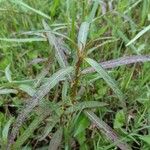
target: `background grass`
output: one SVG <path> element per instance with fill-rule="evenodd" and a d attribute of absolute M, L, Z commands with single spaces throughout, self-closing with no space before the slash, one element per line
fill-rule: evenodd
<path fill-rule="evenodd" d="M 53 47 L 46 41 L 38 35 L 42 33 L 43 28 L 42 20 L 45 19 L 48 24 L 57 35 L 57 37 L 64 41 L 69 53 L 67 56 L 70 65 L 74 65 L 76 61 L 77 43 L 78 34 L 81 23 L 87 20 L 93 6 L 93 2 L 89 0 L 43 0 L 27 0 L 21 1 L 31 7 L 26 7 L 15 0 L 0 0 L 0 78 L 0 88 L 17 90 L 17 95 L 15 91 L 7 94 L 0 95 L 0 144 L 2 149 L 6 145 L 10 126 L 17 116 L 27 98 L 33 94 L 31 90 L 36 90 L 33 80 L 39 75 L 41 71 L 48 63 L 44 62 L 28 65 L 33 60 L 39 58 L 48 58 L 52 61 L 50 70 L 47 76 L 48 77 L 59 69 L 59 65 L 53 57 Z M 150 123 L 150 72 L 150 64 L 146 62 L 119 67 L 110 71 L 111 76 L 118 82 L 120 90 L 124 93 L 126 99 L 127 109 L 127 113 L 124 112 L 120 103 L 112 91 L 103 80 L 98 79 L 99 76 L 96 72 L 82 77 L 79 81 L 78 88 L 82 90 L 82 87 L 86 89 L 83 95 L 76 98 L 82 101 L 96 101 L 108 103 L 108 106 L 97 108 L 97 115 L 118 132 L 122 138 L 126 137 L 126 141 L 134 150 L 149 150 L 150 144 Z M 132 39 L 141 31 L 150 24 L 150 0 L 117 0 L 112 2 L 113 10 L 109 9 L 109 5 L 107 1 L 107 10 L 105 14 L 102 14 L 102 7 L 99 5 L 94 18 L 91 24 L 85 49 L 88 53 L 88 57 L 92 58 L 97 61 L 102 61 L 132 55 L 150 55 L 149 30 L 144 34 L 131 45 L 126 46 L 128 42 Z M 24 136 L 25 142 L 20 141 L 16 142 L 22 149 L 48 149 L 48 144 L 51 148 L 51 137 L 59 138 L 61 133 L 61 127 L 63 123 L 63 139 L 61 143 L 60 149 L 93 149 L 98 150 L 105 149 L 116 149 L 114 145 L 108 141 L 106 137 L 97 130 L 80 111 L 75 113 L 72 118 L 69 114 L 66 118 L 62 117 L 59 121 L 59 115 L 48 115 L 39 121 L 38 117 L 42 114 L 41 107 L 47 108 L 44 103 L 42 106 L 37 108 L 33 111 L 28 119 L 21 128 L 18 137 Z M 66 104 L 69 98 L 70 86 L 67 82 L 57 85 L 45 98 L 49 109 L 58 109 L 59 112 L 63 110 L 61 103 Z M 25 39 L 32 40 L 36 40 L 40 37 L 42 41 L 29 42 L 25 42 Z M 30 126 L 32 133 L 28 138 L 28 133 L 24 133 L 28 130 Z M 84 62 L 80 67 L 84 68 L 89 65 Z M 13 82 L 8 82 L 10 73 Z M 101 44 L 98 48 L 90 52 L 91 49 L 96 47 Z M 32 31 L 30 35 L 25 32 Z M 20 43 L 18 39 L 23 39 Z M 49 133 L 44 136 L 45 132 Z M 67 39 L 63 38 L 64 35 Z"/>

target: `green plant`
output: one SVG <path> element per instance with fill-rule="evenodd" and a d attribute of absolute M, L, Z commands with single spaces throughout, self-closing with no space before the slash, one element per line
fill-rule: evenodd
<path fill-rule="evenodd" d="M 99 1 L 96 0 L 91 3 L 92 9 L 88 16 L 86 9 L 91 10 L 83 2 L 83 10 L 85 15 L 79 28 L 78 34 L 76 36 L 76 23 L 73 17 L 71 25 L 59 24 L 55 24 L 51 28 L 45 20 L 42 21 L 43 30 L 16 33 L 15 38 L 0 38 L 1 41 L 6 42 L 16 42 L 17 44 L 31 42 L 48 41 L 50 48 L 49 57 L 46 59 L 36 59 L 29 64 L 30 65 L 36 63 L 35 69 L 43 70 L 32 80 L 14 81 L 12 76 L 13 74 L 9 64 L 5 70 L 5 76 L 8 82 L 4 80 L 1 84 L 0 94 L 10 94 L 25 93 L 30 96 L 26 101 L 26 105 L 20 110 L 9 134 L 8 135 L 8 130 L 12 123 L 14 118 L 5 121 L 6 123 L 3 132 L 1 143 L 2 149 L 20 149 L 31 136 L 40 141 L 47 138 L 51 132 L 53 135 L 50 142 L 45 149 L 57 149 L 61 147 L 66 150 L 74 147 L 78 147 L 82 150 L 87 149 L 103 149 L 99 145 L 95 146 L 89 146 L 92 141 L 90 139 L 94 133 L 90 133 L 90 130 L 97 131 L 94 136 L 93 141 L 97 143 L 96 137 L 99 137 L 100 141 L 104 138 L 103 142 L 107 145 L 108 141 L 112 143 L 111 145 L 105 147 L 106 150 L 116 146 L 123 150 L 132 149 L 132 142 L 139 143 L 135 138 L 147 140 L 148 136 L 139 136 L 136 131 L 129 132 L 122 127 L 123 125 L 130 129 L 130 121 L 129 117 L 124 117 L 122 123 L 119 118 L 119 107 L 121 107 L 122 116 L 128 113 L 127 99 L 128 100 L 122 90 L 129 86 L 125 83 L 129 83 L 133 74 L 129 74 L 128 82 L 122 83 L 123 85 L 118 86 L 118 83 L 106 69 L 110 69 L 124 65 L 142 62 L 150 61 L 150 55 L 138 55 L 126 56 L 111 60 L 99 63 L 95 60 L 100 56 L 95 52 L 101 45 L 95 43 L 99 41 L 99 34 L 89 32 L 93 29 L 98 30 L 94 25 L 97 25 L 99 9 Z M 102 19 L 104 19 L 115 36 L 115 40 L 110 40 L 109 42 L 116 42 L 121 39 L 123 43 L 130 47 L 133 53 L 139 54 L 140 52 L 133 43 L 145 33 L 149 31 L 149 26 L 146 27 L 141 31 L 130 41 L 119 27 L 122 20 L 120 20 L 114 25 L 110 18 L 110 13 L 106 14 L 104 7 L 106 4 L 102 3 L 103 13 Z M 111 101 L 113 103 L 117 102 L 118 112 L 115 118 L 114 124 L 117 129 L 118 134 L 106 123 L 101 118 L 105 119 L 104 115 L 110 111 L 111 112 Z M 95 83 L 90 79 L 94 79 L 102 86 L 98 85 L 100 90 L 103 88 L 103 84 L 108 86 L 104 94 L 109 96 L 104 100 L 98 101 L 96 98 L 89 95 L 90 93 L 94 96 L 90 90 Z M 13 0 L 11 2 L 28 12 L 29 10 L 49 20 L 53 19 L 41 11 L 40 11 L 33 8 L 21 1 Z M 56 1 L 50 11 L 53 18 L 57 14 L 53 11 L 57 8 L 60 1 Z M 65 30 L 69 25 L 70 31 L 69 36 L 59 32 L 60 29 Z M 16 106 L 20 105 L 19 97 L 14 102 Z M 40 67 L 37 62 L 45 62 L 45 66 Z M 44 121 L 47 127 L 38 129 Z M 70 11 L 70 15 L 77 14 L 74 9 Z M 67 5 L 73 5 L 74 1 L 67 1 Z M 140 128 L 141 119 L 135 128 L 136 129 Z M 34 130 L 37 130 L 39 136 L 34 135 Z M 100 29 L 99 33 L 103 34 L 104 30 Z M 29 119 L 26 125 L 22 124 Z M 119 49 L 124 49 L 121 45 Z M 1 121 L 4 117 L 2 113 Z M 61 39 L 65 39 L 66 43 Z M 109 101 L 105 101 L 108 97 Z M 112 109 L 116 109 L 114 105 Z M 103 134 L 101 136 L 98 131 Z M 88 68 L 88 63 L 91 67 Z M 143 23 L 145 17 L 143 17 Z M 94 57 L 92 59 L 88 57 Z M 20 36 L 21 38 L 16 38 Z M 105 45 L 107 46 L 107 41 Z M 102 78 L 104 82 L 100 79 Z"/>

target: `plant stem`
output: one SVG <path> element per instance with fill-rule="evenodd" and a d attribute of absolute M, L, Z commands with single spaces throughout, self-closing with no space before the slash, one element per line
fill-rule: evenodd
<path fill-rule="evenodd" d="M 80 67 L 81 67 L 83 60 L 83 51 L 78 51 L 80 50 L 77 51 L 78 59 L 75 66 L 75 75 L 74 79 L 72 83 L 71 98 L 72 103 L 73 105 L 76 101 L 76 97 L 78 88 L 78 85 L 81 73 Z"/>

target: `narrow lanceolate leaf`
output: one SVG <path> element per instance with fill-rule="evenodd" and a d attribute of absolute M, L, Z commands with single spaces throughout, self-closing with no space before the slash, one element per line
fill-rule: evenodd
<path fill-rule="evenodd" d="M 120 57 L 120 58 L 107 61 L 99 63 L 103 68 L 108 69 L 114 68 L 117 67 L 124 65 L 133 64 L 131 63 L 145 62 L 150 61 L 150 56 L 134 55 L 136 56 L 132 56 Z M 93 67 L 89 67 L 85 69 L 82 71 L 82 75 L 83 74 L 91 73 L 96 71 Z"/>
<path fill-rule="evenodd" d="M 34 37 L 36 38 L 0 38 L 0 41 L 11 42 L 25 43 L 26 42 L 35 42 L 42 41 L 46 41 L 46 38 L 38 38 Z"/>
<path fill-rule="evenodd" d="M 60 42 L 60 39 L 59 41 L 53 33 L 52 33 L 51 29 L 45 21 L 43 21 L 43 25 L 45 30 L 49 30 L 48 31 L 46 34 L 50 45 L 53 46 L 54 46 L 55 50 L 55 54 L 58 62 L 61 67 L 63 68 L 67 66 L 68 66 L 67 60 L 63 50 L 63 48 Z"/>
<path fill-rule="evenodd" d="M 34 12 L 43 17 L 48 18 L 46 19 L 51 19 L 49 15 L 48 17 L 48 15 L 44 13 L 39 10 L 35 9 L 32 7 L 28 5 L 22 1 L 18 0 L 9 0 L 12 2 L 18 5 L 25 7 L 25 8 Z"/>
<path fill-rule="evenodd" d="M 99 5 L 100 1 L 98 0 L 94 0 L 94 3 L 91 11 L 89 17 L 88 16 L 87 22 L 92 23 L 92 22 L 94 18 Z"/>
<path fill-rule="evenodd" d="M 125 45 L 128 46 L 132 44 L 133 43 L 138 39 L 144 34 L 150 30 L 150 25 L 149 25 L 146 27 L 141 31 L 130 41 Z"/>
<path fill-rule="evenodd" d="M 96 13 L 97 7 L 98 9 L 99 2 L 100 1 L 96 0 L 94 3 L 93 7 L 87 20 L 88 21 L 83 22 L 80 27 L 78 37 L 78 48 L 81 52 L 83 50 L 86 44 L 87 39 L 90 26 L 90 25 L 94 18 Z"/>
<path fill-rule="evenodd" d="M 63 134 L 63 132 L 62 128 L 61 128 L 57 130 L 54 134 L 50 142 L 48 150 L 58 150 L 60 145 L 61 145 L 62 138 Z"/>
<path fill-rule="evenodd" d="M 107 104 L 102 102 L 94 101 L 84 101 L 86 102 L 81 102 L 72 106 L 67 109 L 65 113 L 72 113 L 76 111 L 80 111 L 86 108 L 97 108 L 107 106 Z"/>
<path fill-rule="evenodd" d="M 100 75 L 112 89 L 118 97 L 120 100 L 123 106 L 124 108 L 125 106 L 124 98 L 123 94 L 119 88 L 115 80 L 110 77 L 110 76 L 104 68 L 94 60 L 89 58 L 84 59 L 96 70 L 96 73 L 97 71 Z"/>
<path fill-rule="evenodd" d="M 71 67 L 67 67 L 67 68 L 59 70 L 59 71 L 55 73 L 49 78 L 48 78 L 47 82 L 42 85 L 35 93 L 31 99 L 30 99 L 25 107 L 20 113 L 16 120 L 16 121 L 13 126 L 12 130 L 10 134 L 8 146 L 8 150 L 9 149 L 11 145 L 12 145 L 17 134 L 20 127 L 34 107 L 36 107 L 46 94 L 63 78 L 68 74 L 72 72 L 73 70 L 73 68 Z"/>
<path fill-rule="evenodd" d="M 10 93 L 14 94 L 17 94 L 19 92 L 17 90 L 13 89 L 0 89 L 0 95 L 7 94 L 12 94 Z"/>
<path fill-rule="evenodd" d="M 6 67 L 5 71 L 5 75 L 8 81 L 11 82 L 12 82 L 11 73 L 10 68 L 10 64 Z"/>
<path fill-rule="evenodd" d="M 90 23 L 88 22 L 83 22 L 80 27 L 78 37 L 78 47 L 81 52 L 82 48 L 83 50 L 84 48 L 85 47 L 88 34 Z"/>
<path fill-rule="evenodd" d="M 85 115 L 90 119 L 92 123 L 94 123 L 101 132 L 112 142 L 118 147 L 122 150 L 131 150 L 130 146 L 125 142 L 123 142 L 114 130 L 108 125 L 103 121 L 101 120 L 91 111 L 84 110 Z"/>

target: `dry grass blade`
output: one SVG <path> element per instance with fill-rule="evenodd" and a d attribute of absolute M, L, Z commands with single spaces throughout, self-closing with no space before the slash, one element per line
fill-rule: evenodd
<path fill-rule="evenodd" d="M 117 67 L 124 65 L 126 65 L 139 62 L 145 62 L 150 61 L 150 57 L 149 55 L 147 56 L 138 55 L 136 56 L 129 56 L 123 57 L 116 59 L 103 62 L 100 63 L 101 66 L 106 69 L 109 69 Z M 82 71 L 82 74 L 86 74 L 90 73 L 95 72 L 95 69 L 91 68 L 93 67 L 89 67 L 85 69 Z"/>
<path fill-rule="evenodd" d="M 55 73 L 49 78 L 47 82 L 42 85 L 35 93 L 31 99 L 30 99 L 25 107 L 20 113 L 17 118 L 15 123 L 14 124 L 11 132 L 10 135 L 8 143 L 8 147 L 7 149 L 9 150 L 11 145 L 14 143 L 14 140 L 17 134 L 20 127 L 25 120 L 29 114 L 33 109 L 33 108 L 37 106 L 41 100 L 55 85 L 63 78 L 68 74 L 72 72 L 73 70 L 73 68 L 71 67 L 67 67 L 67 68 L 59 70 L 59 71 Z"/>
<path fill-rule="evenodd" d="M 126 143 L 124 142 L 122 142 L 122 141 L 114 130 L 103 121 L 98 118 L 92 111 L 89 111 L 85 110 L 84 112 L 85 114 L 91 121 L 93 123 L 97 126 L 98 130 L 99 128 L 101 132 L 111 141 L 122 150 L 131 150 L 130 146 Z"/>

